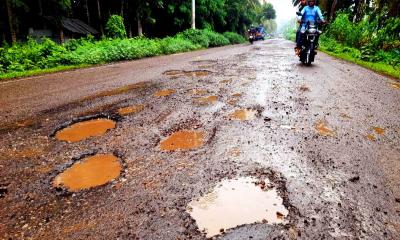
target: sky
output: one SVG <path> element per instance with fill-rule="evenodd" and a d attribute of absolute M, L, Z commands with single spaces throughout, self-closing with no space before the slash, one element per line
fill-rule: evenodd
<path fill-rule="evenodd" d="M 278 30 L 282 27 L 290 20 L 296 17 L 296 9 L 292 4 L 292 0 L 267 0 L 267 2 L 273 4 L 275 11 L 276 9 L 276 14 L 277 18 L 276 19 L 278 26 Z"/>

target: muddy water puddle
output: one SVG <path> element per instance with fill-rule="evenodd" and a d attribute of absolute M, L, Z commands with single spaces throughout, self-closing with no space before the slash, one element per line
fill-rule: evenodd
<path fill-rule="evenodd" d="M 63 172 L 58 175 L 53 181 L 53 186 L 57 188 L 64 188 L 69 191 L 74 192 L 94 187 L 103 185 L 109 182 L 114 179 L 118 178 L 122 169 L 119 159 L 115 156 L 111 154 L 100 154 L 92 156 L 82 159 L 81 161 L 77 162 Z"/>
<path fill-rule="evenodd" d="M 191 71 L 179 70 L 170 70 L 163 73 L 163 74 L 170 77 L 176 78 L 184 76 L 191 77 L 202 77 L 210 75 L 213 72 L 206 70 L 195 70 Z"/>
<path fill-rule="evenodd" d="M 218 98 L 217 96 L 207 96 L 209 97 L 205 97 L 194 99 L 194 103 L 195 103 L 202 106 L 214 104 L 217 102 Z"/>
<path fill-rule="evenodd" d="M 377 135 L 383 135 L 385 133 L 385 129 L 380 127 L 374 127 L 373 130 Z"/>
<path fill-rule="evenodd" d="M 76 142 L 92 137 L 104 135 L 108 131 L 106 130 L 112 129 L 116 127 L 116 122 L 112 120 L 104 118 L 98 118 L 100 119 L 95 119 L 79 122 L 72 125 L 63 129 L 58 131 L 55 135 L 56 140 L 71 142 Z"/>
<path fill-rule="evenodd" d="M 390 83 L 390 86 L 397 89 L 400 89 L 400 83 Z"/>
<path fill-rule="evenodd" d="M 163 89 L 165 90 L 161 90 L 155 93 L 154 92 L 154 96 L 161 97 L 163 97 L 171 95 L 175 93 L 176 91 L 172 89 Z"/>
<path fill-rule="evenodd" d="M 165 151 L 172 151 L 181 150 L 183 151 L 196 149 L 202 147 L 204 144 L 204 139 L 205 135 L 204 132 L 199 131 L 195 131 L 183 130 L 174 133 L 160 143 L 160 148 Z"/>
<path fill-rule="evenodd" d="M 320 121 L 316 123 L 315 128 L 318 134 L 322 135 L 323 136 L 328 136 L 335 137 L 336 135 L 335 131 L 333 130 L 328 126 L 326 121 Z"/>
<path fill-rule="evenodd" d="M 135 106 L 131 106 L 120 108 L 117 110 L 118 112 L 121 116 L 125 116 L 127 115 L 136 113 L 141 111 L 144 110 L 144 105 L 133 105 Z"/>
<path fill-rule="evenodd" d="M 229 119 L 233 120 L 237 120 L 244 121 L 251 120 L 255 119 L 258 113 L 258 111 L 257 110 L 247 109 L 239 109 L 241 110 L 237 110 L 230 114 L 228 115 Z"/>
<path fill-rule="evenodd" d="M 252 177 L 244 177 L 234 180 L 222 180 L 212 191 L 199 199 L 190 202 L 188 206 L 188 212 L 195 221 L 199 229 L 205 231 L 208 238 L 222 233 L 227 229 L 233 228 L 245 224 L 259 223 L 274 224 L 286 223 L 287 219 L 288 211 L 283 204 L 283 200 L 278 194 L 275 188 L 268 188 L 269 180 L 260 181 Z"/>

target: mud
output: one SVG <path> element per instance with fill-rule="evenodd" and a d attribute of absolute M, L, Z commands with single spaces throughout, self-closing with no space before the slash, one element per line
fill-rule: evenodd
<path fill-rule="evenodd" d="M 136 113 L 142 111 L 143 111 L 145 106 L 143 105 L 134 105 L 136 106 L 131 106 L 120 108 L 117 110 L 118 114 L 122 115 L 123 116 L 124 116 Z"/>
<path fill-rule="evenodd" d="M 196 223 L 199 229 L 206 232 L 206 237 L 211 237 L 218 235 L 231 228 L 246 224 L 251 224 L 257 222 L 267 224 L 281 224 L 286 222 L 285 217 L 289 213 L 283 204 L 283 200 L 278 194 L 276 190 L 268 187 L 269 181 L 266 179 L 260 181 L 251 177 L 244 177 L 239 179 L 229 180 L 224 180 L 218 183 L 216 188 L 201 198 L 197 200 L 190 202 L 188 206 L 188 211 Z"/>
<path fill-rule="evenodd" d="M 335 137 L 336 135 L 335 131 L 328 127 L 327 122 L 323 120 L 319 120 L 315 125 L 315 128 L 319 135 L 326 136 Z"/>
<path fill-rule="evenodd" d="M 63 129 L 56 132 L 55 137 L 57 140 L 69 142 L 76 142 L 84 140 L 91 137 L 101 136 L 105 134 L 108 130 L 116 127 L 116 122 L 112 120 L 108 119 L 92 119 L 85 121 L 76 123 Z"/>
<path fill-rule="evenodd" d="M 218 100 L 218 97 L 216 96 L 207 96 L 209 97 L 205 97 L 194 99 L 194 103 L 200 105 L 204 106 L 207 105 L 215 104 Z"/>
<path fill-rule="evenodd" d="M 154 96 L 160 97 L 164 97 L 174 94 L 176 91 L 172 89 L 163 89 L 165 90 L 161 90 L 155 93 L 154 92 Z"/>
<path fill-rule="evenodd" d="M 241 110 L 237 110 L 230 114 L 228 115 L 229 119 L 234 120 L 238 120 L 243 121 L 252 120 L 256 118 L 258 113 L 257 110 L 239 109 Z"/>
<path fill-rule="evenodd" d="M 176 78 L 184 76 L 189 77 L 204 77 L 209 75 L 213 72 L 206 70 L 195 70 L 191 71 L 179 70 L 170 70 L 163 73 L 163 74 L 170 77 Z"/>
<path fill-rule="evenodd" d="M 172 151 L 181 150 L 183 151 L 195 149 L 199 148 L 203 146 L 205 141 L 204 137 L 205 137 L 203 132 L 193 131 L 183 130 L 174 133 L 160 143 L 160 148 L 165 151 Z"/>
<path fill-rule="evenodd" d="M 384 129 L 380 127 L 374 127 L 373 130 L 377 135 L 381 135 L 385 134 L 385 129 Z"/>
<path fill-rule="evenodd" d="M 53 186 L 57 188 L 64 188 L 70 192 L 74 192 L 91 188 L 103 185 L 109 182 L 114 179 L 118 178 L 122 169 L 119 161 L 117 157 L 111 154 L 98 154 L 83 159 L 75 163 L 70 167 L 54 178 L 53 182 Z"/>

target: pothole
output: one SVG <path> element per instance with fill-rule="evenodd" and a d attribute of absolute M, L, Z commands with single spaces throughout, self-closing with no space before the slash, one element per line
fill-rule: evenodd
<path fill-rule="evenodd" d="M 76 142 L 92 137 L 104 135 L 107 131 L 107 130 L 115 128 L 116 122 L 110 119 L 106 118 L 97 118 L 79 122 L 71 125 L 56 132 L 55 137 L 57 140 L 71 142 Z"/>
<path fill-rule="evenodd" d="M 4 198 L 8 193 L 7 185 L 0 184 L 0 198 Z"/>
<path fill-rule="evenodd" d="M 373 131 L 378 135 L 383 135 L 385 133 L 385 129 L 384 129 L 380 127 L 373 127 Z"/>
<path fill-rule="evenodd" d="M 153 94 L 155 95 L 153 96 L 162 97 L 168 96 L 175 93 L 176 91 L 172 89 L 163 89 L 165 90 L 161 90 Z"/>
<path fill-rule="evenodd" d="M 183 151 L 196 149 L 202 147 L 204 144 L 204 139 L 205 135 L 204 132 L 198 131 L 181 130 L 181 131 L 176 132 L 171 135 L 160 143 L 160 148 L 165 151 L 170 151 L 183 150 Z"/>
<path fill-rule="evenodd" d="M 191 71 L 179 70 L 170 70 L 163 73 L 163 74 L 167 76 L 174 77 L 180 77 L 184 76 L 191 77 L 202 77 L 210 75 L 213 72 L 206 70 L 195 70 Z"/>
<path fill-rule="evenodd" d="M 307 92 L 311 91 L 310 90 L 310 88 L 308 86 L 304 85 L 303 84 L 300 88 L 300 91 Z"/>
<path fill-rule="evenodd" d="M 328 136 L 335 137 L 336 134 L 335 131 L 334 131 L 327 126 L 327 122 L 325 121 L 320 121 L 316 123 L 315 128 L 318 133 L 319 134 L 323 136 Z"/>
<path fill-rule="evenodd" d="M 194 102 L 199 105 L 208 105 L 213 104 L 217 102 L 218 98 L 217 96 L 207 96 L 209 97 L 204 97 L 195 99 Z"/>
<path fill-rule="evenodd" d="M 53 186 L 56 188 L 62 188 L 67 190 L 71 192 L 75 192 L 103 185 L 119 177 L 121 172 L 122 168 L 121 164 L 118 158 L 112 154 L 98 154 L 93 156 L 87 157 L 75 163 L 69 168 L 55 177 L 53 181 Z"/>
<path fill-rule="evenodd" d="M 206 232 L 207 237 L 212 237 L 221 233 L 228 229 L 247 224 L 259 223 L 272 224 L 283 224 L 287 223 L 288 210 L 283 204 L 283 200 L 278 194 L 276 188 L 271 188 L 268 179 L 261 181 L 253 177 L 244 177 L 234 180 L 222 180 L 211 192 L 200 198 L 189 203 L 188 208 L 188 212 L 195 221 L 199 229 Z"/>
<path fill-rule="evenodd" d="M 400 89 L 400 83 L 390 83 L 391 87 L 398 89 Z"/>
<path fill-rule="evenodd" d="M 238 120 L 243 121 L 252 120 L 256 118 L 258 113 L 258 111 L 257 110 L 249 109 L 239 109 L 241 110 L 237 110 L 230 114 L 229 115 L 229 119 L 234 120 Z"/>
<path fill-rule="evenodd" d="M 144 105 L 133 105 L 135 106 L 131 106 L 120 108 L 117 110 L 120 115 L 123 116 L 139 112 L 143 110 L 144 109 Z"/>

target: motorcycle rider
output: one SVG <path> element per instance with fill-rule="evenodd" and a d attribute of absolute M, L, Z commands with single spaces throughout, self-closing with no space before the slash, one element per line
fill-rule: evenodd
<path fill-rule="evenodd" d="M 298 12 L 301 12 L 303 8 L 307 5 L 307 0 L 301 0 L 299 5 Z M 296 32 L 296 43 L 297 43 L 300 36 L 301 24 L 299 24 L 299 26 Z M 300 50 L 296 45 L 295 49 L 296 55 L 298 55 L 300 51 Z"/>
<path fill-rule="evenodd" d="M 325 23 L 322 13 L 319 7 L 315 5 L 315 0 L 308 0 L 308 6 L 304 7 L 301 12 L 301 17 L 298 18 L 298 22 L 300 23 L 301 27 L 299 36 L 296 42 L 296 53 L 300 55 L 300 51 L 303 44 L 304 32 L 305 34 L 307 23 L 308 21 L 317 22 L 318 19 Z"/>

